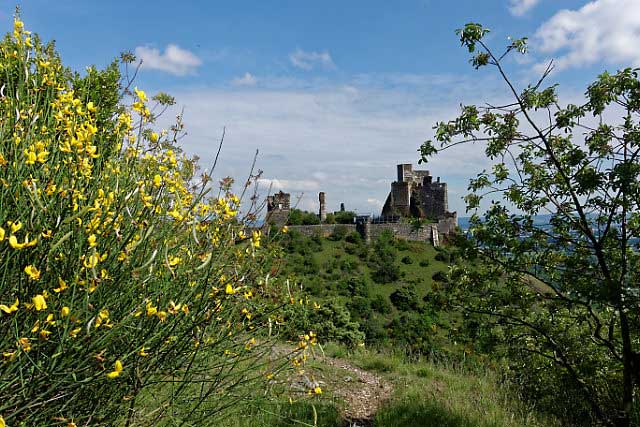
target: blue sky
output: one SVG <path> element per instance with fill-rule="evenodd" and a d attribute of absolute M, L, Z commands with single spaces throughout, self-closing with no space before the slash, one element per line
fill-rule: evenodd
<path fill-rule="evenodd" d="M 132 1 L 55 1 L 33 0 L 18 2 L 27 28 L 40 34 L 46 40 L 55 39 L 65 63 L 80 71 L 89 64 L 104 66 L 124 50 L 135 52 L 144 62 L 136 84 L 150 92 L 167 91 L 176 97 L 189 133 L 183 141 L 185 151 L 200 156 L 204 167 L 212 161 L 223 126 L 228 128 L 218 176 L 231 175 L 243 180 L 255 148 L 260 149 L 258 167 L 264 171 L 263 185 L 303 195 L 299 206 L 315 210 L 318 191 L 326 191 L 329 209 L 337 209 L 341 201 L 360 212 L 378 213 L 395 174 L 395 163 L 416 163 L 419 144 L 431 136 L 434 121 L 453 118 L 461 103 L 506 100 L 507 92 L 491 70 L 474 71 L 467 62 L 468 56 L 455 37 L 454 30 L 470 21 L 481 22 L 492 30 L 489 42 L 496 48 L 506 45 L 508 36 L 530 36 L 531 55 L 509 62 L 509 70 L 520 88 L 535 77 L 544 62 L 553 57 L 559 65 L 549 81 L 560 83 L 565 100 L 575 102 L 588 84 L 602 71 L 640 65 L 640 0 L 508 0 L 304 1 Z M 428 167 L 450 184 L 450 208 L 462 212 L 467 179 L 487 166 L 479 148 L 443 154 Z M 1 2 L 0 30 L 8 31 L 15 3 Z M 176 108 L 159 123 L 168 125 Z"/>

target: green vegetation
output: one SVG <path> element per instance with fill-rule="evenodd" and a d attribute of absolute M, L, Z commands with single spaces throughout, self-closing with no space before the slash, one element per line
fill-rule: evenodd
<path fill-rule="evenodd" d="M 411 427 L 415 426 L 452 427 L 553 427 L 559 424 L 536 415 L 532 409 L 524 406 L 516 399 L 513 391 L 498 385 L 498 379 L 492 371 L 478 366 L 450 365 L 417 359 L 407 363 L 403 354 L 397 355 L 360 350 L 352 351 L 340 345 L 328 344 L 324 350 L 327 355 L 348 360 L 356 366 L 335 367 L 328 360 L 320 358 L 311 362 L 314 369 L 323 373 L 327 390 L 342 391 L 357 390 L 367 386 L 362 384 L 349 385 L 353 382 L 354 368 L 358 367 L 375 373 L 392 391 L 380 401 L 372 422 L 377 427 Z M 284 400 L 278 401 L 254 400 L 248 408 L 220 421 L 220 426 L 303 426 L 340 427 L 346 425 L 346 420 L 341 416 L 343 401 L 331 395 L 310 401 L 298 401 L 292 404 Z"/>
<path fill-rule="evenodd" d="M 292 230 L 282 240 L 286 253 L 283 270 L 310 295 L 320 307 L 316 309 L 292 309 L 290 313 L 292 325 L 303 330 L 314 329 L 325 341 L 330 340 L 353 346 L 363 343 L 378 348 L 392 346 L 405 349 L 407 354 L 461 353 L 461 349 L 452 344 L 448 336 L 450 328 L 459 322 L 456 316 L 442 310 L 442 293 L 447 287 L 448 260 L 452 257 L 447 249 L 436 250 L 429 243 L 394 240 L 390 234 L 384 233 L 370 245 L 365 244 L 358 233 L 345 233 L 338 230 L 326 239 L 318 236 L 306 237 Z"/>
<path fill-rule="evenodd" d="M 241 200 L 230 191 L 231 178 L 210 194 L 208 174 L 197 180 L 197 164 L 183 154 L 177 142 L 183 135 L 180 119 L 170 130 L 156 129 L 154 113 L 173 101 L 166 95 L 148 97 L 119 73 L 134 59 L 128 55 L 124 64 L 114 63 L 101 71 L 91 67 L 81 76 L 64 67 L 52 44 L 44 45 L 16 16 L 13 31 L 0 41 L 0 172 L 0 410 L 0 426 L 24 426 L 203 425 L 254 388 L 260 387 L 289 365 L 300 365 L 306 347 L 316 339 L 309 336 L 287 354 L 270 354 L 278 331 L 272 327 L 272 317 L 281 316 L 280 306 L 289 300 L 282 282 L 270 275 L 277 250 L 258 230 L 247 229 L 239 215 Z"/>
<path fill-rule="evenodd" d="M 603 73 L 587 88 L 583 104 L 563 106 L 558 99 L 556 85 L 543 86 L 550 68 L 537 83 L 518 91 L 506 73 L 505 56 L 513 52 L 526 53 L 526 39 L 512 40 L 503 54 L 495 53 L 485 42 L 486 28 L 472 23 L 457 31 L 462 45 L 472 54 L 471 61 L 475 68 L 493 67 L 503 79 L 512 101 L 501 107 L 464 105 L 459 118 L 436 124 L 435 140 L 421 145 L 422 161 L 441 150 L 462 144 L 482 143 L 493 166 L 470 181 L 470 193 L 466 198 L 468 210 L 476 212 L 486 194 L 493 199 L 485 214 L 472 216 L 471 240 L 460 242 L 463 259 L 476 260 L 475 265 L 458 265 L 452 272 L 448 297 L 451 307 L 465 314 L 467 343 L 508 361 L 511 381 L 519 386 L 520 391 L 541 409 L 560 416 L 567 425 L 600 425 L 623 427 L 640 424 L 640 196 L 640 82 L 637 69 L 623 69 L 614 74 Z M 548 214 L 541 222 L 540 214 Z"/>

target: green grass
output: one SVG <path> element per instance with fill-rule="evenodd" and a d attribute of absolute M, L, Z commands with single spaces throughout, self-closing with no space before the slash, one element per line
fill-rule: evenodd
<path fill-rule="evenodd" d="M 491 370 L 475 367 L 463 368 L 423 361 L 412 363 L 400 362 L 398 357 L 368 352 L 361 352 L 353 356 L 358 365 L 364 367 L 370 366 L 374 368 L 384 365 L 383 376 L 393 383 L 395 391 L 390 401 L 379 410 L 375 418 L 374 427 L 407 427 L 411 426 L 438 427 L 536 427 L 557 425 L 536 415 L 533 411 L 515 398 L 508 389 L 498 385 L 497 377 Z M 395 366 L 391 371 L 386 369 Z"/>
<path fill-rule="evenodd" d="M 235 409 L 218 420 L 212 426 L 217 427 L 299 427 L 303 426 L 326 427 L 339 427 L 345 424 L 336 405 L 330 402 L 305 400 L 289 403 L 286 399 L 271 401 L 254 401 Z"/>

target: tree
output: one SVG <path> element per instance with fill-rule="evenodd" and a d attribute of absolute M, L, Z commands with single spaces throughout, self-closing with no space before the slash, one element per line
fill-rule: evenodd
<path fill-rule="evenodd" d="M 452 273 L 452 301 L 470 315 L 479 315 L 504 337 L 517 376 L 525 379 L 531 393 L 548 391 L 549 384 L 541 377 L 574 391 L 573 400 L 565 403 L 555 395 L 550 408 L 571 418 L 581 409 L 583 417 L 608 426 L 628 426 L 639 421 L 637 396 L 640 379 L 640 293 L 639 284 L 640 198 L 640 121 L 640 82 L 637 69 L 625 69 L 613 74 L 603 73 L 587 88 L 584 104 L 560 106 L 555 85 L 543 86 L 552 68 L 551 63 L 538 82 L 519 91 L 505 72 L 504 58 L 513 52 L 527 53 L 526 38 L 512 41 L 501 56 L 494 53 L 483 40 L 489 30 L 472 22 L 456 32 L 472 56 L 470 62 L 476 69 L 487 66 L 495 67 L 514 101 L 505 105 L 463 106 L 457 119 L 435 124 L 435 141 L 426 141 L 420 148 L 422 163 L 438 152 L 462 144 L 481 143 L 493 166 L 470 181 L 467 209 L 474 212 L 465 258 L 479 256 L 481 268 L 456 267 Z M 501 195 L 503 200 L 493 200 L 482 217 L 477 212 L 483 197 Z M 586 419 L 572 421 L 586 424 Z"/>

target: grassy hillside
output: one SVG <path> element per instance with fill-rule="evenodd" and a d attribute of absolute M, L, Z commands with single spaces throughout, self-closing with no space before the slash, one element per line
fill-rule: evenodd
<path fill-rule="evenodd" d="M 390 235 L 383 235 L 370 244 L 365 244 L 357 233 L 340 232 L 339 228 L 335 234 L 327 238 L 317 236 L 306 237 L 294 232 L 285 237 L 283 242 L 286 252 L 283 270 L 323 307 L 317 313 L 308 315 L 302 322 L 305 329 L 315 328 L 325 340 L 337 341 L 349 345 L 365 344 L 369 346 L 382 347 L 392 346 L 405 348 L 409 353 L 429 353 L 451 349 L 451 341 L 445 331 L 455 327 L 456 317 L 443 309 L 442 291 L 446 290 L 446 274 L 451 256 L 446 249 L 435 249 L 430 243 L 396 240 Z"/>

